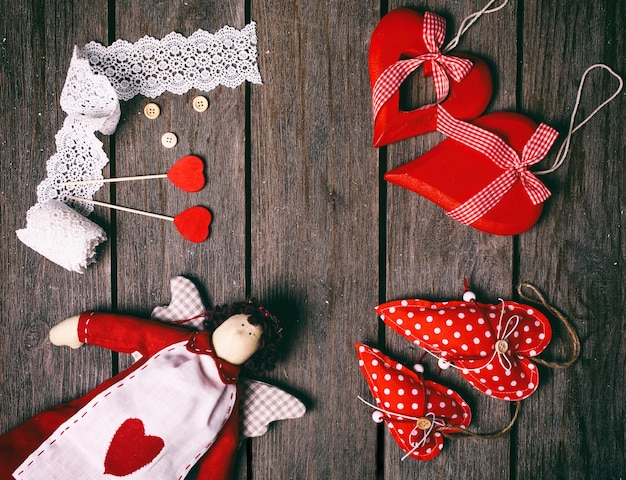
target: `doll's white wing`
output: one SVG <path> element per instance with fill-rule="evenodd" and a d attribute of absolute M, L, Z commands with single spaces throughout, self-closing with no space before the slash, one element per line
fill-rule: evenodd
<path fill-rule="evenodd" d="M 242 397 L 240 408 L 242 427 L 242 436 L 247 437 L 257 437 L 263 435 L 267 432 L 270 423 L 280 420 L 299 418 L 303 416 L 306 411 L 305 405 L 295 397 L 276 387 L 260 381 L 248 380 L 242 382 Z"/>
<path fill-rule="evenodd" d="M 205 307 L 202 301 L 200 293 L 192 281 L 182 276 L 178 276 L 170 279 L 171 300 L 169 306 L 157 306 L 152 312 L 152 318 L 163 321 L 176 322 L 192 319 L 184 323 L 185 326 L 191 327 L 199 330 L 203 329 L 203 317 L 193 318 L 205 312 Z"/>

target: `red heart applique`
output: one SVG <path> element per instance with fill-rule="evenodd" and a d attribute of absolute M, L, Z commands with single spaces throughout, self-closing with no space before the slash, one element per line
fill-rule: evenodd
<path fill-rule="evenodd" d="M 476 388 L 489 396 L 508 401 L 520 400 L 527 397 L 537 389 L 539 379 L 537 367 L 529 358 L 535 357 L 549 345 L 552 333 L 550 323 L 544 315 L 532 307 L 509 301 L 503 302 L 499 305 L 457 301 L 439 302 L 412 299 L 389 302 L 376 307 L 376 311 L 385 324 L 401 335 L 443 360 L 440 365 L 445 366 L 453 364 L 464 377 Z"/>
<path fill-rule="evenodd" d="M 379 350 L 356 342 L 360 368 L 376 401 L 374 414 L 377 420 L 384 420 L 397 443 L 409 456 L 421 460 L 429 460 L 437 456 L 443 447 L 443 432 L 451 433 L 458 432 L 471 422 L 471 412 L 466 402 L 453 390 L 431 381 L 425 381 L 421 375 L 384 355 Z"/>
<path fill-rule="evenodd" d="M 210 211 L 203 207 L 199 206 L 194 206 L 182 212 L 175 217 L 174 218 L 174 224 L 183 237 L 192 242 L 201 242 L 207 239 L 209 234 L 209 227 L 213 218 Z"/>
<path fill-rule="evenodd" d="M 429 12 L 424 15 L 405 7 L 390 12 L 382 18 L 372 34 L 369 53 L 369 70 L 371 86 L 375 96 L 374 107 L 376 111 L 376 98 L 380 92 L 389 91 L 381 81 L 383 88 L 377 88 L 376 84 L 384 72 L 394 68 L 399 61 L 407 59 L 424 59 L 424 77 L 434 74 L 435 87 L 442 83 L 450 88 L 444 101 L 437 101 L 457 118 L 469 120 L 477 117 L 483 113 L 491 99 L 492 91 L 492 79 L 490 71 L 485 62 L 471 55 L 457 54 L 453 56 L 442 55 L 439 51 L 445 36 L 445 20 Z M 394 93 L 382 105 L 375 116 L 373 145 L 377 147 L 436 130 L 436 106 L 433 105 L 403 112 L 400 108 L 400 90 L 393 87 Z M 473 65 L 467 74 L 460 80 L 450 78 L 454 65 L 469 60 Z M 431 16 L 426 25 L 435 25 L 437 31 L 433 32 L 428 27 L 425 31 L 425 15 Z"/>
<path fill-rule="evenodd" d="M 168 179 L 175 185 L 185 191 L 190 192 L 196 192 L 202 189 L 205 183 L 204 170 L 204 162 L 197 156 L 190 155 L 181 158 L 171 167 L 167 173 Z"/>
<path fill-rule="evenodd" d="M 485 115 L 469 123 L 456 120 L 442 108 L 438 109 L 438 129 L 449 137 L 418 158 L 386 173 L 383 177 L 389 182 L 411 190 L 434 202 L 448 212 L 448 216 L 484 232 L 502 235 L 515 235 L 527 230 L 537 222 L 542 210 L 542 203 L 551 193 L 526 167 L 543 159 L 558 134 L 545 124 L 539 125 L 521 114 L 504 112 Z"/>
<path fill-rule="evenodd" d="M 130 418 L 123 422 L 116 432 L 107 451 L 104 463 L 105 469 L 104 473 L 120 477 L 129 475 L 147 465 L 159 454 L 164 447 L 164 441 L 159 437 L 146 435 L 144 425 L 141 420 L 134 418 Z"/>

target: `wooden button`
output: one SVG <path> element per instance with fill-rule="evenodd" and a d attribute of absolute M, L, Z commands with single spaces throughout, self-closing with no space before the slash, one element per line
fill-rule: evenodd
<path fill-rule="evenodd" d="M 508 344 L 506 340 L 498 340 L 495 345 L 497 353 L 503 354 L 507 352 L 508 348 Z"/>
<path fill-rule="evenodd" d="M 153 103 L 148 103 L 144 108 L 144 113 L 147 118 L 151 119 L 155 119 L 159 117 L 160 115 L 160 108 L 157 104 Z"/>
<path fill-rule="evenodd" d="M 168 132 L 162 135 L 161 141 L 164 147 L 169 148 L 173 148 L 177 143 L 177 138 L 175 134 L 171 132 Z"/>
<path fill-rule="evenodd" d="M 421 429 L 422 430 L 427 430 L 432 426 L 432 422 L 429 418 L 423 417 L 418 419 L 416 424 L 417 428 Z"/>
<path fill-rule="evenodd" d="M 194 109 L 198 112 L 203 112 L 207 110 L 208 106 L 208 100 L 203 96 L 197 96 L 193 99 L 192 104 Z"/>

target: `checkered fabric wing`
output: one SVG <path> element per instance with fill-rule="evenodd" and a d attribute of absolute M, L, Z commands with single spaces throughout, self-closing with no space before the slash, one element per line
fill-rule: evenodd
<path fill-rule="evenodd" d="M 246 437 L 257 437 L 266 433 L 270 423 L 280 420 L 300 418 L 306 411 L 304 404 L 298 399 L 278 388 L 260 381 L 248 380 L 242 382 L 242 400 L 240 406 L 240 411 L 244 421 L 242 425 L 242 435 Z"/>
<path fill-rule="evenodd" d="M 167 306 L 157 306 L 152 312 L 152 318 L 157 319 L 162 321 L 177 322 L 192 318 L 202 314 L 205 310 L 200 294 L 193 282 L 185 277 L 179 276 L 171 279 L 170 283 L 171 295 L 171 303 Z M 203 318 L 201 317 L 185 322 L 185 325 L 198 329 L 203 329 Z"/>

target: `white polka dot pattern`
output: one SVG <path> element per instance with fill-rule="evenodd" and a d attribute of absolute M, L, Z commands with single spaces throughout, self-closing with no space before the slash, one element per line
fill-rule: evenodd
<path fill-rule="evenodd" d="M 443 449 L 443 436 L 440 430 L 445 427 L 447 432 L 457 432 L 469 425 L 471 418 L 471 412 L 466 402 L 453 390 L 431 381 L 424 381 L 422 375 L 389 358 L 376 349 L 356 342 L 359 365 L 366 379 L 380 413 L 390 432 L 400 447 L 412 457 L 421 460 L 431 460 Z"/>
<path fill-rule="evenodd" d="M 508 301 L 497 305 L 455 301 L 443 302 L 433 302 L 414 299 L 389 302 L 376 307 L 376 311 L 386 325 L 415 344 L 454 365 L 471 384 L 483 393 L 502 400 L 513 401 L 529 397 L 536 389 L 539 381 L 537 367 L 528 359 L 541 353 L 549 344 L 552 334 L 550 323 L 543 314 L 530 306 Z"/>

